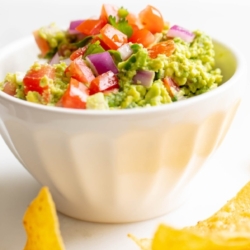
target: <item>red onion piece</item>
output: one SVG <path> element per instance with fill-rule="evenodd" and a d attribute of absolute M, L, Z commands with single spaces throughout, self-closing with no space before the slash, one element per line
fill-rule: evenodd
<path fill-rule="evenodd" d="M 132 55 L 133 51 L 131 48 L 129 43 L 126 43 L 124 44 L 116 50 L 119 52 L 120 52 L 122 60 L 126 60 L 127 59 Z"/>
<path fill-rule="evenodd" d="M 51 65 L 59 63 L 60 59 L 60 57 L 58 53 L 59 52 L 55 53 L 55 54 L 50 61 L 49 64 L 51 64 Z"/>
<path fill-rule="evenodd" d="M 112 57 L 108 51 L 103 52 L 94 54 L 91 54 L 85 57 L 89 65 L 93 71 L 95 75 L 99 75 L 104 73 L 108 71 L 112 71 L 115 74 L 119 73 L 118 72 L 118 70 L 116 66 Z"/>
<path fill-rule="evenodd" d="M 155 76 L 155 72 L 154 71 L 146 70 L 138 70 L 136 74 L 133 78 L 133 82 L 136 84 L 138 84 L 142 85 L 146 87 L 150 87 L 152 84 Z"/>
<path fill-rule="evenodd" d="M 179 37 L 185 41 L 189 43 L 191 43 L 193 40 L 195 36 L 194 33 L 193 33 L 186 29 L 180 26 L 176 25 L 172 26 L 168 31 L 167 36 L 170 37 Z"/>
<path fill-rule="evenodd" d="M 74 20 L 76 21 L 71 21 L 69 27 L 68 31 L 70 35 L 71 34 L 80 34 L 80 32 L 75 29 L 75 28 L 81 24 L 84 20 Z"/>
<path fill-rule="evenodd" d="M 55 53 L 55 54 L 49 62 L 50 65 L 57 64 L 61 62 L 63 62 L 67 65 L 69 65 L 71 61 L 70 58 L 60 59 L 60 57 L 58 53 L 59 52 Z"/>
<path fill-rule="evenodd" d="M 69 65 L 71 63 L 71 59 L 70 58 L 66 58 L 59 61 L 62 62 L 63 62 L 67 65 Z"/>

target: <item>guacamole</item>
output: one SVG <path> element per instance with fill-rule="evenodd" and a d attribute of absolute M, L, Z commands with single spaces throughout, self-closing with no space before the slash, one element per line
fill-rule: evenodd
<path fill-rule="evenodd" d="M 132 13 L 123 8 L 112 7 L 116 12 L 110 15 L 104 11 L 111 6 L 104 3 L 99 19 L 91 19 L 72 21 L 68 30 L 64 30 L 59 28 L 54 24 L 41 28 L 33 33 L 38 46 L 41 52 L 39 56 L 44 62 L 35 62 L 26 72 L 8 73 L 0 85 L 1 90 L 17 98 L 44 105 L 80 109 L 124 109 L 148 107 L 168 104 L 205 93 L 219 86 L 222 82 L 222 73 L 220 69 L 215 67 L 215 54 L 213 42 L 210 36 L 200 30 L 190 31 L 177 25 L 171 25 L 162 19 L 160 13 L 155 7 L 149 5 L 138 14 L 131 18 Z M 156 22 L 154 26 L 147 22 L 149 17 Z M 154 16 L 155 10 L 159 13 Z"/>

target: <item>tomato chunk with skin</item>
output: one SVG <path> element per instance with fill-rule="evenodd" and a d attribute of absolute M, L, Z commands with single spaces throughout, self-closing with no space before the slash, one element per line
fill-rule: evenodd
<path fill-rule="evenodd" d="M 115 50 L 122 46 L 124 44 L 128 42 L 127 36 L 123 33 L 109 24 L 106 24 L 100 31 L 101 36 L 103 41 L 110 49 L 114 49 Z"/>
<path fill-rule="evenodd" d="M 164 79 L 163 77 L 163 83 L 166 88 L 167 89 L 169 94 L 172 99 L 175 97 L 176 92 L 179 92 L 180 90 L 179 86 L 169 77 L 165 77 Z"/>
<path fill-rule="evenodd" d="M 66 69 L 66 74 L 69 74 L 70 76 L 83 83 L 90 83 L 95 77 L 92 71 L 87 65 L 81 57 L 81 56 L 72 61 L 68 67 Z"/>
<path fill-rule="evenodd" d="M 88 19 L 84 21 L 81 24 L 76 27 L 76 30 L 86 35 L 94 35 L 99 34 L 101 29 L 103 28 L 106 23 L 103 19 Z"/>
<path fill-rule="evenodd" d="M 3 92 L 4 92 L 9 95 L 14 96 L 16 93 L 16 87 L 14 83 L 10 82 L 6 82 L 4 83 Z"/>
<path fill-rule="evenodd" d="M 148 49 L 148 53 L 151 58 L 155 58 L 159 55 L 157 54 L 165 54 L 166 56 L 170 56 L 175 50 L 175 45 L 173 40 L 169 40 L 165 41 L 158 43 L 154 45 Z"/>
<path fill-rule="evenodd" d="M 149 5 L 139 13 L 139 17 L 142 24 L 146 29 L 150 30 L 153 34 L 162 32 L 162 31 L 164 27 L 164 20 L 159 10 L 156 8 L 150 5 Z"/>
<path fill-rule="evenodd" d="M 107 24 L 109 16 L 110 16 L 118 18 L 118 8 L 116 6 L 109 4 L 103 4 L 101 10 L 100 19 L 104 20 Z"/>
<path fill-rule="evenodd" d="M 130 25 L 135 25 L 139 27 L 141 26 L 140 20 L 139 17 L 134 14 L 130 12 L 126 17 L 126 19 Z"/>
<path fill-rule="evenodd" d="M 109 50 L 110 49 L 104 42 L 101 38 L 100 35 L 95 35 L 91 41 L 92 44 L 98 42 L 103 49 L 105 50 Z"/>
<path fill-rule="evenodd" d="M 60 104 L 59 106 L 67 108 L 84 109 L 86 108 L 87 97 L 89 96 L 89 91 L 87 87 L 84 84 L 73 78 L 71 78 L 70 81 L 69 85 L 67 89 L 59 102 Z"/>
<path fill-rule="evenodd" d="M 87 46 L 85 46 L 80 48 L 79 48 L 73 52 L 70 56 L 70 58 L 72 61 L 79 57 L 84 55 L 85 51 L 87 50 Z"/>
<path fill-rule="evenodd" d="M 55 70 L 52 65 L 45 64 L 43 65 L 42 65 L 37 69 L 33 68 L 29 70 L 26 74 L 23 79 L 24 87 L 24 93 L 26 94 L 30 91 L 35 91 L 42 95 L 44 91 L 48 89 L 48 85 L 44 86 L 41 86 L 40 82 L 42 78 L 46 76 L 51 79 L 54 79 L 55 75 Z"/>
<path fill-rule="evenodd" d="M 143 29 L 139 29 L 134 31 L 132 35 L 129 39 L 130 42 L 136 43 L 140 43 L 146 48 L 155 41 L 155 36 L 148 30 L 144 28 Z"/>
<path fill-rule="evenodd" d="M 48 42 L 40 36 L 38 30 L 34 31 L 33 30 L 33 35 L 37 45 L 41 52 L 41 56 L 43 57 L 49 52 L 50 48 Z"/>
<path fill-rule="evenodd" d="M 108 71 L 96 77 L 91 83 L 89 89 L 91 95 L 97 93 L 119 88 L 118 79 L 116 75 L 111 71 Z"/>

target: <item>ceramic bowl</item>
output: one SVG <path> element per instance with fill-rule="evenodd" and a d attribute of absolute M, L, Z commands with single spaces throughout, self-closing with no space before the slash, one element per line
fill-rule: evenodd
<path fill-rule="evenodd" d="M 56 204 L 58 211 L 72 217 L 86 221 L 112 223 L 140 221 L 163 215 L 176 208 L 186 199 L 190 185 L 198 172 L 221 143 L 229 128 L 241 99 L 246 81 L 245 76 L 245 63 L 239 51 L 234 47 L 215 40 L 216 58 L 217 66 L 222 69 L 224 80 L 223 85 L 207 93 L 185 100 L 162 106 L 149 108 L 111 111 L 83 110 L 74 110 L 43 106 L 16 99 L 0 91 L 0 130 L 2 136 L 12 153 L 37 181 L 49 187 Z M 25 71 L 36 59 L 38 51 L 32 37 L 28 37 L 3 49 L 0 54 L 0 79 L 3 79 L 7 72 Z"/>

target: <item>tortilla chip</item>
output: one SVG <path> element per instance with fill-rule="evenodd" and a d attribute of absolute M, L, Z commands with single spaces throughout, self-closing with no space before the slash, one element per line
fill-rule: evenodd
<path fill-rule="evenodd" d="M 190 227 L 190 230 L 201 233 L 201 234 L 205 234 L 209 232 L 218 232 L 222 233 L 229 232 L 243 233 L 248 232 L 250 233 L 250 181 L 236 194 L 236 196 L 230 200 L 218 211 L 213 215 L 205 220 L 198 222 L 194 227 Z"/>
<path fill-rule="evenodd" d="M 65 249 L 63 241 L 60 232 L 58 219 L 55 206 L 48 188 L 44 186 L 40 191 L 38 195 L 31 203 L 27 209 L 24 216 L 23 220 L 23 224 L 26 231 L 27 237 L 27 241 L 24 250 L 63 250 Z"/>
<path fill-rule="evenodd" d="M 234 235 L 230 234 L 230 237 L 226 238 L 215 233 L 211 234 L 210 233 L 202 236 L 186 229 L 175 229 L 171 227 L 164 225 L 160 225 L 154 237 L 152 244 L 152 250 L 164 250 L 168 249 L 173 250 L 226 250 L 224 249 L 231 250 L 243 250 L 250 249 L 250 234 L 241 236 L 242 235 L 236 234 Z"/>
<path fill-rule="evenodd" d="M 194 226 L 178 229 L 165 225 L 161 224 L 158 228 L 153 238 L 152 243 L 148 248 L 144 248 L 140 240 L 135 240 L 141 248 L 147 250 L 164 250 L 168 249 L 173 250 L 220 250 L 224 249 L 231 250 L 243 250 L 250 249 L 250 181 L 236 194 L 236 196 L 230 200 L 212 216 L 202 221 L 200 221 Z M 151 242 L 149 239 L 148 242 Z"/>

